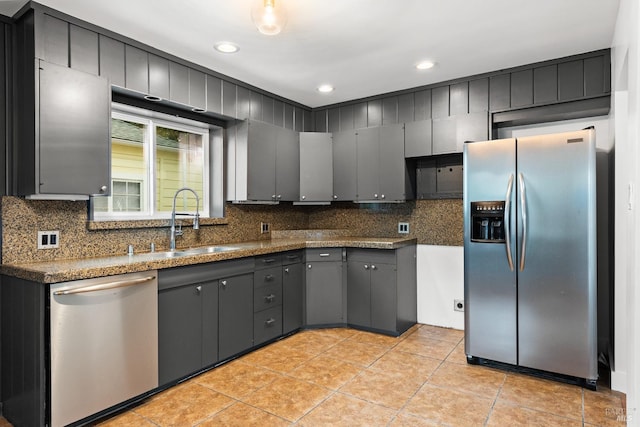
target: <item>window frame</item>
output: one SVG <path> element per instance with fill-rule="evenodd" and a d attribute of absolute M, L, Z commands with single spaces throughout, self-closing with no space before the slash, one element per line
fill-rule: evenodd
<path fill-rule="evenodd" d="M 156 132 L 156 127 L 161 127 L 179 131 L 197 134 L 202 136 L 202 143 L 203 169 L 202 173 L 203 185 L 199 206 L 199 212 L 202 218 L 224 218 L 222 206 L 224 202 L 222 194 L 217 190 L 223 185 L 222 181 L 224 176 L 222 155 L 222 144 L 216 136 L 222 134 L 222 128 L 205 123 L 130 106 L 122 104 L 112 103 L 111 119 L 117 119 L 145 125 L 145 141 L 143 141 L 143 154 L 145 165 L 145 182 L 141 182 L 141 202 L 145 203 L 138 212 L 109 212 L 95 211 L 92 201 L 95 197 L 90 198 L 90 220 L 95 221 L 119 221 L 169 219 L 172 212 L 157 211 L 156 188 L 156 153 L 157 149 Z M 111 168 L 111 187 L 114 180 L 133 180 L 131 176 L 114 176 Z M 112 210 L 112 198 L 107 204 Z M 186 213 L 195 214 L 195 211 Z"/>

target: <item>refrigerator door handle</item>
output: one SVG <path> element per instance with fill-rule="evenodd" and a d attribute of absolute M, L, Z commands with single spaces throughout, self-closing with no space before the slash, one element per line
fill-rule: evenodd
<path fill-rule="evenodd" d="M 514 176 L 512 173 L 509 178 L 505 199 L 504 221 L 505 233 L 505 244 L 508 264 L 510 269 L 510 271 L 514 271 L 514 267 L 511 248 L 510 216 L 511 201 L 511 197 L 513 185 Z"/>
<path fill-rule="evenodd" d="M 525 264 L 527 235 L 528 224 L 527 223 L 526 191 L 525 182 L 522 172 L 518 176 L 519 180 L 520 192 L 521 212 L 522 220 L 522 236 L 521 249 L 519 270 L 524 272 Z"/>

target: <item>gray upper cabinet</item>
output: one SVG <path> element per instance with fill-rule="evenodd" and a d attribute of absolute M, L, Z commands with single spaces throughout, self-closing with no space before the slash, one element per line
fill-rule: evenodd
<path fill-rule="evenodd" d="M 357 200 L 363 201 L 366 200 L 380 200 L 380 190 L 379 179 L 380 173 L 379 169 L 380 161 L 379 144 L 380 139 L 379 134 L 379 127 L 370 127 L 356 130 L 356 150 L 357 160 L 356 164 L 357 182 Z"/>
<path fill-rule="evenodd" d="M 489 105 L 490 111 L 498 111 L 507 109 L 511 107 L 510 88 L 510 74 L 499 75 L 490 77 L 489 82 Z"/>
<path fill-rule="evenodd" d="M 128 89 L 145 94 L 149 93 L 149 77 L 148 70 L 149 66 L 148 57 L 148 53 L 142 50 L 125 44 L 125 87 Z"/>
<path fill-rule="evenodd" d="M 169 61 L 156 55 L 149 54 L 149 94 L 164 99 L 169 99 Z"/>
<path fill-rule="evenodd" d="M 489 78 L 483 78 L 469 81 L 469 113 L 485 111 L 489 110 Z"/>
<path fill-rule="evenodd" d="M 485 111 L 476 113 L 464 114 L 433 120 L 432 147 L 432 154 L 462 153 L 463 147 L 465 141 L 480 141 L 487 140 L 489 135 L 489 122 L 488 113 Z"/>
<path fill-rule="evenodd" d="M 456 116 L 448 116 L 450 117 L 434 118 L 432 124 L 432 154 L 436 155 L 439 154 L 458 152 L 458 146 L 456 138 Z M 460 151 L 462 151 L 462 147 L 460 144 Z"/>
<path fill-rule="evenodd" d="M 247 200 L 264 201 L 277 201 L 276 184 L 275 177 L 277 128 L 257 121 L 249 121 L 248 125 L 247 148 L 248 153 L 247 188 Z M 235 177 L 238 179 L 243 177 Z"/>
<path fill-rule="evenodd" d="M 548 66 L 535 68 L 533 72 L 533 85 L 534 93 L 533 100 L 535 104 L 548 103 L 557 101 L 558 97 L 557 74 L 557 66 L 556 64 Z"/>
<path fill-rule="evenodd" d="M 296 132 L 283 128 L 273 126 L 276 130 L 276 162 L 275 166 L 276 176 L 276 199 L 279 201 L 295 201 L 299 199 L 300 156 L 299 140 Z"/>
<path fill-rule="evenodd" d="M 124 43 L 102 35 L 99 35 L 99 72 L 100 76 L 107 78 L 111 85 L 122 87 L 125 87 L 125 47 Z"/>
<path fill-rule="evenodd" d="M 185 105 L 189 105 L 189 70 L 186 66 L 173 62 L 169 62 L 169 99 L 173 102 L 179 103 Z"/>
<path fill-rule="evenodd" d="M 262 111 L 263 109 L 262 116 L 263 114 L 262 120 L 267 123 L 271 124 L 275 124 L 274 119 L 274 99 L 268 96 L 264 95 L 262 97 Z"/>
<path fill-rule="evenodd" d="M 357 196 L 356 152 L 356 133 L 352 130 L 347 131 L 337 132 L 332 134 L 333 144 L 333 200 L 338 201 L 351 201 L 356 200 Z"/>
<path fill-rule="evenodd" d="M 558 97 L 560 101 L 563 101 L 575 99 L 583 97 L 584 93 L 584 78 L 583 61 L 581 60 L 574 61 L 558 64 Z"/>
<path fill-rule="evenodd" d="M 226 81 L 222 81 L 222 114 L 231 117 L 238 117 L 236 112 L 237 106 L 237 93 L 236 85 Z"/>
<path fill-rule="evenodd" d="M 189 87 L 189 98 L 188 105 L 197 111 L 203 112 L 206 111 L 206 75 L 202 72 L 190 68 L 188 69 Z"/>
<path fill-rule="evenodd" d="M 250 94 L 250 117 L 252 120 L 263 121 L 262 112 L 263 114 L 262 107 L 262 94 L 257 92 L 251 91 Z"/>
<path fill-rule="evenodd" d="M 431 89 L 431 116 L 433 119 L 447 117 L 451 114 L 449 109 L 450 103 L 450 90 L 449 86 L 444 86 Z"/>
<path fill-rule="evenodd" d="M 69 24 L 62 20 L 54 17 L 48 14 L 42 14 L 42 32 L 38 34 L 41 38 L 43 50 L 41 53 L 36 52 L 36 55 L 47 62 L 69 67 Z"/>
<path fill-rule="evenodd" d="M 533 70 L 528 69 L 521 71 L 511 73 L 511 107 L 518 107 L 530 105 L 533 103 Z"/>
<path fill-rule="evenodd" d="M 432 119 L 424 120 L 408 122 L 405 123 L 405 158 L 428 156 L 432 154 Z"/>
<path fill-rule="evenodd" d="M 330 202 L 333 197 L 333 162 L 332 135 L 327 133 L 304 132 L 299 135 L 300 164 L 299 168 L 300 172 L 299 180 L 300 188 L 300 196 L 299 200 L 302 202 Z"/>
<path fill-rule="evenodd" d="M 70 58 L 70 67 L 74 69 L 96 75 L 99 75 L 99 63 L 98 34 L 94 32 L 74 25 L 70 25 L 69 32 Z"/>
<path fill-rule="evenodd" d="M 220 78 L 214 77 L 210 75 L 206 75 L 206 111 L 218 114 L 222 114 L 222 82 Z"/>
<path fill-rule="evenodd" d="M 468 112 L 469 100 L 469 86 L 468 82 L 463 82 L 450 85 L 450 115 L 454 115 L 465 114 Z"/>

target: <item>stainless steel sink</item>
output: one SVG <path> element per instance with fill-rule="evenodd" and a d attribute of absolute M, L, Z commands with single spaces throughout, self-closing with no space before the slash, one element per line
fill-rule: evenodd
<path fill-rule="evenodd" d="M 192 248 L 184 251 L 190 254 L 202 254 L 215 253 L 231 251 L 239 249 L 238 247 L 228 246 L 210 246 L 206 247 Z"/>
<path fill-rule="evenodd" d="M 168 259 L 181 257 L 190 255 L 194 254 L 184 251 L 168 251 L 164 252 L 155 252 L 140 254 L 140 256 L 145 258 L 154 260 L 161 259 Z"/>

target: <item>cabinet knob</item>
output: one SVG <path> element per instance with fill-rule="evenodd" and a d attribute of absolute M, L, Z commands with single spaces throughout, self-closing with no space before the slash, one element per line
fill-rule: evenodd
<path fill-rule="evenodd" d="M 264 276 L 264 280 L 268 282 L 274 280 L 274 276 L 270 274 Z"/>
<path fill-rule="evenodd" d="M 282 196 L 281 195 L 277 195 L 277 199 L 280 200 Z"/>
<path fill-rule="evenodd" d="M 369 269 L 369 265 L 365 264 L 364 267 L 365 270 L 368 270 Z"/>
<path fill-rule="evenodd" d="M 275 200 L 276 199 L 276 195 L 274 193 L 271 197 L 273 197 L 271 198 Z"/>
<path fill-rule="evenodd" d="M 304 200 L 306 199 L 306 196 L 302 195 L 304 196 L 301 196 L 301 199 Z"/>
<path fill-rule="evenodd" d="M 104 185 L 100 187 L 100 191 L 101 193 L 105 193 L 107 191 L 108 187 L 105 185 Z"/>
<path fill-rule="evenodd" d="M 374 194 L 374 198 L 378 199 L 376 198 L 378 198 L 378 194 Z"/>
<path fill-rule="evenodd" d="M 289 268 L 285 268 L 284 271 L 284 272 L 288 274 L 289 272 Z"/>
<path fill-rule="evenodd" d="M 381 196 L 381 199 L 385 199 L 385 195 L 383 193 Z"/>
<path fill-rule="evenodd" d="M 227 281 L 225 280 L 222 280 L 220 283 L 225 289 L 227 285 Z"/>
<path fill-rule="evenodd" d="M 310 269 L 312 268 L 312 265 L 310 264 L 309 263 L 307 268 Z"/>
<path fill-rule="evenodd" d="M 202 289 L 202 286 L 200 285 L 195 287 L 196 291 L 198 294 L 201 293 Z"/>
<path fill-rule="evenodd" d="M 371 269 L 374 270 L 378 269 L 377 268 L 375 265 L 371 265 Z"/>
<path fill-rule="evenodd" d="M 269 326 L 273 324 L 274 322 L 275 324 L 275 319 L 271 318 L 265 321 L 265 325 Z"/>
<path fill-rule="evenodd" d="M 266 302 L 273 302 L 275 298 L 275 295 L 273 294 L 271 294 L 264 297 L 264 298 Z"/>

